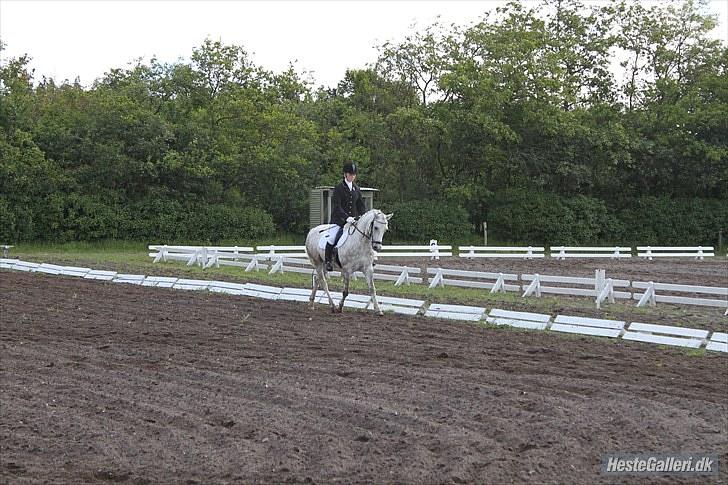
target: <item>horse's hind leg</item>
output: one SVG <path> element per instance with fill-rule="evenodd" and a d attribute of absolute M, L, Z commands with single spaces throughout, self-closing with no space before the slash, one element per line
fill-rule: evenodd
<path fill-rule="evenodd" d="M 319 276 L 317 271 L 315 271 L 312 275 L 312 291 L 309 299 L 310 303 L 310 309 L 314 309 L 315 305 L 315 301 L 317 290 L 318 292 L 319 284 Z"/>
<path fill-rule="evenodd" d="M 344 287 L 343 289 L 342 298 L 339 304 L 338 310 L 340 313 L 343 312 L 343 308 L 345 300 L 349 293 L 350 274 L 342 272 L 343 282 Z"/>
<path fill-rule="evenodd" d="M 328 285 L 328 281 L 322 266 L 317 267 L 318 277 L 319 281 L 325 292 L 328 298 L 332 312 L 337 311 L 329 291 Z"/>

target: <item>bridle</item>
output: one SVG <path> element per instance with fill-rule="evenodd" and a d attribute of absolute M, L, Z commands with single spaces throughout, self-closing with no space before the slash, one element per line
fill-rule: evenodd
<path fill-rule="evenodd" d="M 371 241 L 372 245 L 377 244 L 382 244 L 382 240 L 376 241 L 372 239 L 373 235 L 373 228 L 374 224 L 377 220 L 377 214 L 375 214 L 368 228 L 367 234 L 358 228 L 359 219 L 351 226 L 355 231 L 349 230 L 349 235 L 351 235 L 355 232 L 358 232 Z"/>

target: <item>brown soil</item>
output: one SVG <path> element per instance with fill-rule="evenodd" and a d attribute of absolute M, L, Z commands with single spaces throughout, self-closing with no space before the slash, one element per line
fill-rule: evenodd
<path fill-rule="evenodd" d="M 599 475 L 600 458 L 603 453 L 633 451 L 719 453 L 722 468 L 720 477 L 699 479 L 700 483 L 728 480 L 728 357 L 714 353 L 700 355 L 641 343 L 485 328 L 439 320 L 355 312 L 332 316 L 323 305 L 311 311 L 303 304 L 257 300 L 209 293 L 129 286 L 70 278 L 0 271 L 0 482 L 253 483 L 308 482 L 487 483 L 615 483 L 623 478 Z"/>

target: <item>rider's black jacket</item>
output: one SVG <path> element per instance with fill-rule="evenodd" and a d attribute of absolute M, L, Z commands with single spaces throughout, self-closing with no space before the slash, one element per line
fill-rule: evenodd
<path fill-rule="evenodd" d="M 331 223 L 341 226 L 345 224 L 347 217 L 359 217 L 366 212 L 365 205 L 362 197 L 360 188 L 353 182 L 351 192 L 343 179 L 340 184 L 335 187 L 332 200 L 332 210 Z"/>

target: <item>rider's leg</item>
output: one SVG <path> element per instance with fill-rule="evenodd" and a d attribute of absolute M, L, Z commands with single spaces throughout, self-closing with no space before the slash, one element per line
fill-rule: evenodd
<path fill-rule="evenodd" d="M 343 226 L 340 226 L 338 230 L 334 241 L 333 246 L 337 246 L 336 245 L 340 239 L 343 233 Z"/>
<path fill-rule="evenodd" d="M 326 244 L 325 251 L 325 262 L 326 270 L 329 271 L 333 271 L 332 262 L 332 257 L 333 245 L 327 242 Z"/>
<path fill-rule="evenodd" d="M 333 271 L 332 256 L 333 258 L 333 250 L 340 238 L 343 233 L 343 227 L 340 226 L 338 230 L 335 238 L 333 244 L 327 243 L 325 250 L 325 259 L 326 267 L 327 271 Z"/>

